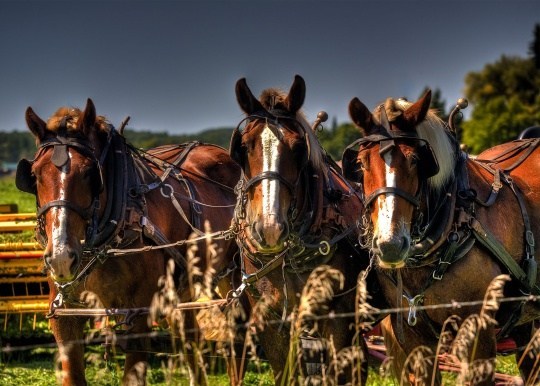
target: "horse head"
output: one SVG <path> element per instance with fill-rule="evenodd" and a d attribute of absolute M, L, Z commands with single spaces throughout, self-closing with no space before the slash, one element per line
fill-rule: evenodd
<path fill-rule="evenodd" d="M 236 96 L 241 109 L 246 113 L 246 117 L 234 132 L 231 141 L 230 150 L 232 158 L 241 165 L 244 175 L 240 197 L 241 215 L 247 225 L 245 241 L 250 244 L 252 252 L 273 253 L 282 251 L 286 248 L 291 228 L 300 215 L 305 213 L 306 199 L 305 172 L 317 157 L 311 150 L 316 139 L 309 125 L 300 110 L 305 98 L 305 81 L 297 75 L 288 93 L 275 89 L 264 90 L 259 99 L 254 97 L 245 80 L 241 78 L 236 85 Z"/>
<path fill-rule="evenodd" d="M 102 145 L 106 140 L 110 127 L 103 117 L 97 117 L 93 102 L 89 98 L 84 112 L 76 108 L 61 107 L 46 123 L 29 107 L 26 112 L 26 123 L 36 139 L 38 149 L 33 161 L 22 159 L 17 168 L 16 184 L 19 189 L 36 195 L 38 224 L 37 237 L 45 248 L 44 257 L 45 263 L 55 281 L 62 284 L 73 279 L 77 272 L 81 263 L 83 243 L 89 238 L 93 220 L 103 208 L 105 186 L 102 173 Z"/>
<path fill-rule="evenodd" d="M 348 178 L 362 183 L 365 197 L 365 204 L 371 215 L 372 233 L 372 249 L 379 258 L 380 266 L 388 268 L 396 268 L 403 267 L 411 252 L 411 247 L 415 236 L 412 228 L 422 222 L 425 198 L 430 189 L 441 187 L 452 175 L 453 161 L 453 151 L 442 121 L 434 113 L 429 111 L 431 95 L 429 91 L 414 104 L 402 99 L 388 99 L 372 113 L 368 109 L 358 98 L 354 98 L 349 104 L 349 113 L 354 123 L 360 130 L 363 136 L 345 150 L 343 157 L 343 169 Z M 446 161 L 440 168 L 441 161 Z"/>

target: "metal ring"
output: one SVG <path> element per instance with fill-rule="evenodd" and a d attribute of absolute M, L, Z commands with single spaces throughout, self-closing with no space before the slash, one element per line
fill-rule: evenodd
<path fill-rule="evenodd" d="M 330 252 L 331 248 L 330 244 L 326 241 L 325 240 L 320 242 L 319 253 L 324 256 L 328 255 Z M 326 252 L 324 249 L 323 251 L 323 246 L 326 246 Z"/>
<path fill-rule="evenodd" d="M 163 197 L 168 198 L 172 196 L 174 192 L 174 190 L 170 184 L 163 184 L 160 189 L 160 191 Z M 170 189 L 170 192 L 167 196 L 164 192 L 164 188 L 166 187 Z"/>

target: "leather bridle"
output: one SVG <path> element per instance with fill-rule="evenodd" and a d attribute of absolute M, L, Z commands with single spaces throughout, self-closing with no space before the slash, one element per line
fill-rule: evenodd
<path fill-rule="evenodd" d="M 59 207 L 67 209 L 74 212 L 84 220 L 87 224 L 84 247 L 92 246 L 95 242 L 100 204 L 99 197 L 104 188 L 103 171 L 103 164 L 108 154 L 112 136 L 112 129 L 99 159 L 95 155 L 93 146 L 85 139 L 75 136 L 68 136 L 63 129 L 56 137 L 44 140 L 39 146 L 36 157 L 31 161 L 24 159 L 20 161 L 17 170 L 17 184 L 26 186 L 24 190 L 36 194 L 37 216 L 37 239 L 44 248 L 47 243 L 47 236 L 45 232 L 45 215 L 50 209 Z M 63 199 L 52 200 L 42 205 L 38 202 L 37 195 L 35 188 L 35 176 L 30 173 L 31 166 L 51 148 L 53 152 L 51 157 L 51 161 L 56 167 L 61 168 L 69 161 L 69 149 L 72 148 L 85 157 L 91 160 L 93 167 L 98 178 L 91 181 L 93 187 L 91 191 L 92 196 L 91 203 L 88 207 L 83 207 L 71 201 Z M 33 189 L 28 189 L 28 187 L 33 187 Z"/>

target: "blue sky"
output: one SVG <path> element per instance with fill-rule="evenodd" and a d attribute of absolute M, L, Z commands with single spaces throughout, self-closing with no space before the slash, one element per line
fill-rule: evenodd
<path fill-rule="evenodd" d="M 255 96 L 269 86 L 289 88 L 295 74 L 303 75 L 307 85 L 305 112 L 312 121 L 319 110 L 325 110 L 339 122 L 349 121 L 347 105 L 357 95 L 370 109 L 388 96 L 417 98 L 424 87 L 439 88 L 449 107 L 462 95 L 465 75 L 499 59 L 503 55 L 527 56 L 535 24 L 540 22 L 540 0 L 491 0 L 311 1 L 307 0 L 277 1 L 255 0 L 139 1 L 12 1 L 0 0 L 0 131 L 25 130 L 24 111 L 30 105 L 44 120 L 60 106 L 83 106 L 89 96 L 94 100 L 98 113 L 107 116 L 115 126 L 127 115 L 131 116 L 130 127 L 139 130 L 165 131 L 176 134 L 197 132 L 210 128 L 235 126 L 243 117 L 234 96 L 234 84 L 240 78 L 245 76 Z"/>

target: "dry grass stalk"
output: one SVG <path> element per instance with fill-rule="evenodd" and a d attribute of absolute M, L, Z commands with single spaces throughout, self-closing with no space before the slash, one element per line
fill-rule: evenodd
<path fill-rule="evenodd" d="M 435 353 L 435 357 L 433 368 L 432 380 L 431 385 L 434 386 L 437 380 L 437 374 L 439 363 L 439 356 L 447 354 L 451 352 L 452 347 L 452 343 L 454 339 L 454 335 L 459 328 L 459 322 L 462 320 L 458 316 L 454 315 L 447 319 L 443 325 Z"/>
<path fill-rule="evenodd" d="M 354 346 L 346 347 L 339 351 L 330 364 L 335 370 L 336 377 L 342 375 L 346 370 L 351 371 L 350 377 L 352 385 L 359 385 L 364 384 L 366 380 L 362 378 L 361 363 L 367 360 L 363 351 L 360 346 L 356 345 Z"/>
<path fill-rule="evenodd" d="M 532 370 L 525 382 L 526 385 L 536 385 L 537 380 L 540 376 L 540 328 L 537 328 L 517 364 L 520 368 L 523 364 L 523 363 L 527 356 L 534 360 L 534 362 Z"/>
<path fill-rule="evenodd" d="M 341 272 L 326 265 L 314 269 L 311 273 L 303 289 L 297 310 L 291 314 L 291 324 L 289 353 L 287 363 L 287 377 L 290 383 L 298 380 L 300 383 L 307 382 L 316 382 L 316 378 L 309 377 L 309 380 L 306 378 L 301 366 L 303 353 L 301 342 L 301 336 L 312 336 L 319 338 L 319 326 L 316 317 L 328 314 L 329 310 L 329 304 L 337 292 L 343 289 L 344 283 L 344 277 Z M 332 342 L 329 340 L 327 352 L 331 353 Z M 328 382 L 325 378 L 326 369 L 323 367 L 323 382 Z M 329 356 L 335 359 L 335 352 Z M 295 377 L 299 379 L 292 379 Z"/>
<path fill-rule="evenodd" d="M 367 289 L 366 278 L 366 274 L 363 270 L 359 275 L 357 280 L 356 293 L 355 316 L 355 326 L 359 336 L 361 335 L 361 332 L 371 330 L 373 321 L 375 320 L 375 315 L 378 315 L 379 310 L 368 303 L 370 296 Z"/>
<path fill-rule="evenodd" d="M 312 318 L 315 316 L 324 315 L 328 313 L 328 305 L 333 298 L 336 292 L 342 290 L 344 285 L 344 277 L 341 272 L 326 265 L 323 265 L 316 268 L 312 271 L 303 289 L 298 309 L 295 330 L 301 332 L 305 332 L 311 335 L 315 334 L 318 328 L 317 321 Z"/>
<path fill-rule="evenodd" d="M 418 346 L 410 353 L 405 361 L 400 379 L 400 385 L 412 381 L 414 385 L 421 385 L 423 379 L 428 379 L 429 373 L 429 369 L 431 369 L 434 363 L 433 351 L 428 346 Z"/>
<path fill-rule="evenodd" d="M 504 284 L 511 279 L 508 275 L 499 275 L 493 279 L 486 291 L 482 308 L 479 314 L 470 315 L 462 324 L 457 333 L 456 338 L 452 347 L 452 352 L 461 362 L 458 380 L 462 384 L 469 384 L 475 379 L 489 379 L 493 377 L 493 373 L 495 358 L 479 360 L 473 360 L 476 356 L 476 349 L 479 343 L 480 332 L 496 325 L 497 323 L 494 317 L 500 305 L 500 300 L 504 296 L 503 292 Z"/>

